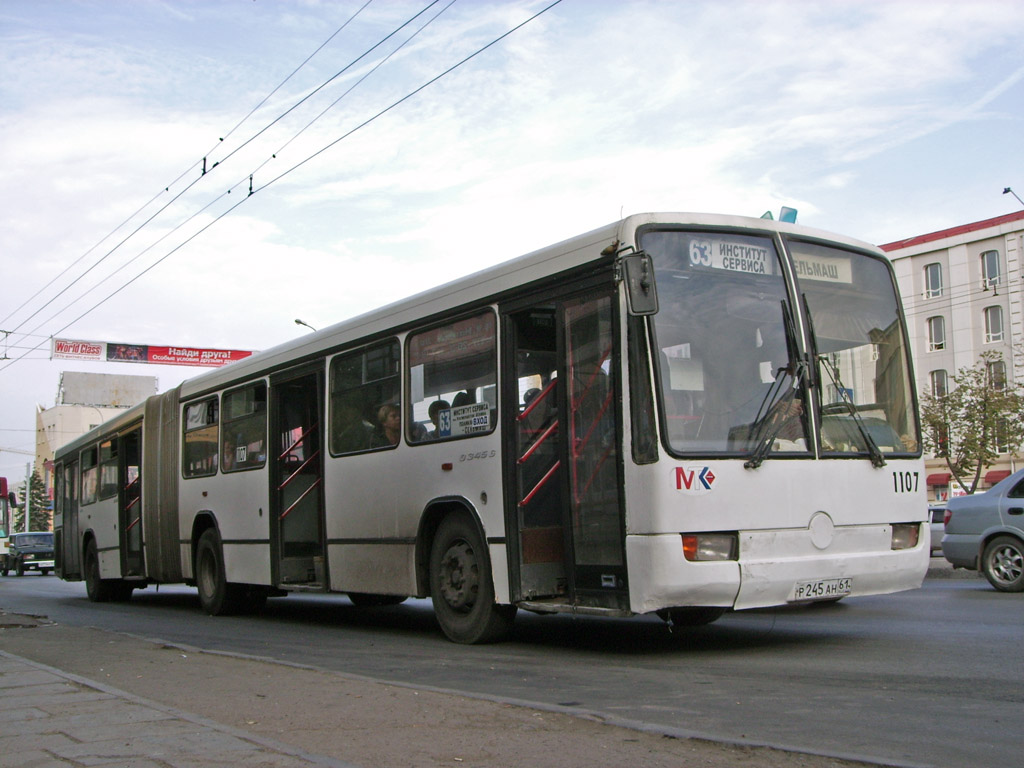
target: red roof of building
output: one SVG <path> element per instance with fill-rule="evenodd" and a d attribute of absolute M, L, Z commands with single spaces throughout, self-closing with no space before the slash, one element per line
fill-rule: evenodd
<path fill-rule="evenodd" d="M 913 237 L 903 240 L 885 244 L 879 246 L 882 250 L 887 252 L 974 231 L 985 229 L 1020 220 L 1024 220 L 1024 210 L 1001 216 L 939 231 Z"/>

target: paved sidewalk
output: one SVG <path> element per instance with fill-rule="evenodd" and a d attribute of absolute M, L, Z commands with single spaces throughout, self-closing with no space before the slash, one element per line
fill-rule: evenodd
<path fill-rule="evenodd" d="M 41 768 L 45 766 L 129 766 L 133 768 L 180 768 L 206 766 L 262 766 L 288 768 L 311 766 L 353 768 L 350 764 L 327 757 L 305 753 L 291 746 L 235 729 L 200 717 L 0 650 L 0 766 L 14 768 Z"/>

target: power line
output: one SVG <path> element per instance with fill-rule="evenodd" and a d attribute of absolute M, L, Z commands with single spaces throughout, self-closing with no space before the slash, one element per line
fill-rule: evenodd
<path fill-rule="evenodd" d="M 34 294 L 5 317 L 0 322 L 6 322 L 60 279 L 103 243 L 179 182 L 191 171 L 201 164 L 198 160 L 183 171 L 169 184 L 112 230 Z M 203 172 L 199 178 L 206 176 L 205 161 L 215 150 L 309 62 L 318 53 L 355 19 L 374 0 L 368 0 L 353 14 L 279 84 L 254 107 L 203 156 Z M 25 324 L 57 299 L 115 252 L 126 242 L 193 187 L 199 181 L 196 179 L 164 206 L 111 249 L 92 265 L 54 296 L 17 325 L 12 332 L 17 331 Z"/>
<path fill-rule="evenodd" d="M 253 175 L 274 159 L 293 141 L 385 63 L 449 8 L 456 0 L 450 2 L 366 73 L 353 85 L 288 140 L 280 149 L 273 153 L 251 173 L 233 185 L 151 244 L 60 309 L 32 330 L 37 331 L 50 323 L 73 306 L 183 227 L 195 219 L 233 191 L 244 187 L 247 178 L 251 182 Z M 284 113 L 251 137 L 216 165 L 220 165 L 282 118 L 353 66 L 420 16 L 440 0 L 436 0 L 414 15 L 327 80 L 311 93 L 301 99 Z M 176 201 L 197 183 L 197 179 L 141 225 L 118 246 L 125 242 Z M 71 283 L 22 323 L 26 322 L 72 287 L 77 281 Z M 98 266 L 106 257 L 92 266 Z"/>
<path fill-rule="evenodd" d="M 562 2 L 562 0 L 555 0 L 539 11 L 454 64 L 342 135 L 261 186 L 250 190 L 249 194 L 221 213 L 159 259 L 57 331 L 54 335 L 61 333 L 74 324 L 117 295 L 168 258 L 246 202 L 257 192 L 267 188 L 349 137 L 420 93 L 444 77 L 450 74 L 539 17 Z M 25 357 L 27 354 L 13 359 L 0 368 L 0 373 Z M 29 351 L 40 349 L 41 343 Z"/>

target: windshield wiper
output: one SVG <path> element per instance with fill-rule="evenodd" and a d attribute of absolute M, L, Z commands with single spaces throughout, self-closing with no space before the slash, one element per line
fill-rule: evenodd
<path fill-rule="evenodd" d="M 755 446 L 744 463 L 744 468 L 755 469 L 761 465 L 771 450 L 775 440 L 781 430 L 796 414 L 789 413 L 802 379 L 808 372 L 806 361 L 798 360 L 798 355 L 793 320 L 787 303 L 784 299 L 781 303 L 782 308 L 788 359 L 787 364 L 777 370 L 772 384 L 759 407 L 753 423 L 754 430 L 753 439 Z M 787 377 L 793 377 L 792 385 L 788 390 L 784 390 L 783 385 Z"/>
<path fill-rule="evenodd" d="M 762 464 L 770 451 L 778 434 L 793 416 L 786 414 L 795 398 L 799 383 L 799 378 L 795 378 L 791 387 L 784 391 L 780 385 L 776 390 L 776 384 L 780 384 L 791 374 L 788 366 L 779 369 L 769 394 L 774 390 L 776 395 L 764 410 L 765 416 L 761 417 L 761 408 L 755 421 L 756 430 L 754 438 L 756 444 L 743 465 L 748 469 L 756 469 Z M 762 404 L 763 409 L 768 396 Z"/>
<path fill-rule="evenodd" d="M 870 434 L 848 391 L 843 385 L 838 370 L 826 356 L 820 356 L 819 359 L 828 374 L 840 397 L 841 404 L 845 405 L 853 423 L 864 440 L 872 465 L 877 468 L 885 466 L 886 462 L 880 449 Z"/>

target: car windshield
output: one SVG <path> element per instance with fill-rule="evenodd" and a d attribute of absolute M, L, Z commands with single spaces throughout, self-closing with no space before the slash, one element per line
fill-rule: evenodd
<path fill-rule="evenodd" d="M 53 533 L 30 533 L 17 535 L 13 538 L 15 546 L 22 547 L 53 546 Z"/>

